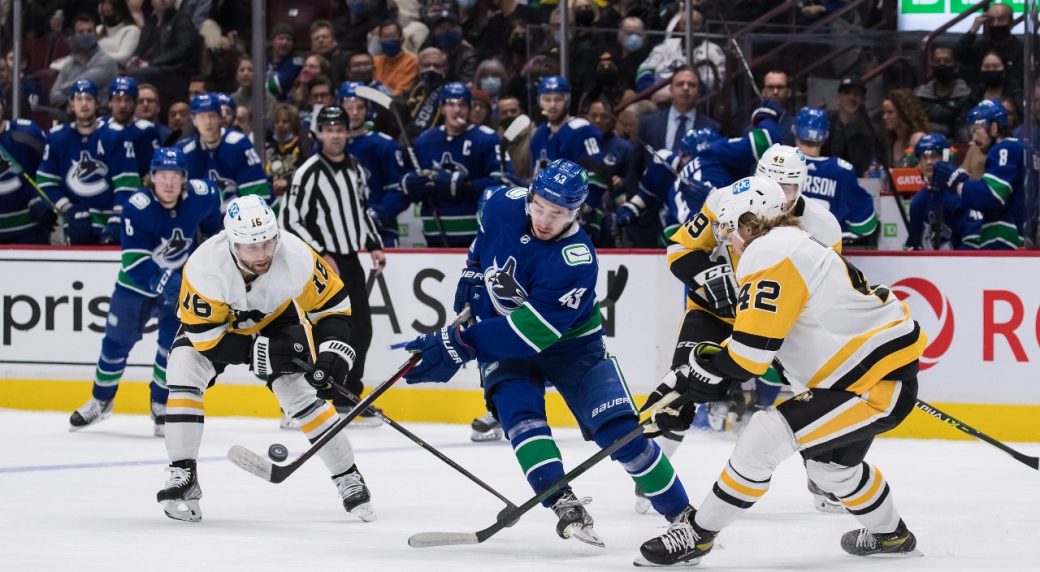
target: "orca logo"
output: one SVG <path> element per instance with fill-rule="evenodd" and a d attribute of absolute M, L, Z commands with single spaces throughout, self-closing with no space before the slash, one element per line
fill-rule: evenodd
<path fill-rule="evenodd" d="M 469 173 L 464 164 L 455 161 L 449 151 L 444 151 L 440 161 L 434 161 L 434 168 L 444 170 L 450 172 L 460 172 L 463 179 L 468 177 Z"/>
<path fill-rule="evenodd" d="M 231 200 L 237 192 L 238 187 L 237 182 L 232 179 L 221 177 L 216 169 L 209 169 L 207 176 L 216 186 L 219 189 L 224 200 Z"/>
<path fill-rule="evenodd" d="M 193 240 L 192 238 L 186 238 L 181 228 L 175 228 L 170 238 L 161 238 L 161 242 L 153 251 L 153 258 L 159 266 L 166 268 L 179 268 L 183 263 L 189 253 Z"/>
<path fill-rule="evenodd" d="M 515 258 L 510 256 L 502 267 L 497 266 L 497 258 L 491 266 L 484 271 L 486 289 L 491 295 L 491 300 L 495 308 L 500 315 L 507 316 L 513 311 L 519 308 L 526 301 L 528 294 L 515 278 L 517 262 Z"/>
<path fill-rule="evenodd" d="M 73 193 L 81 197 L 90 197 L 98 195 L 108 190 L 109 186 L 107 179 L 108 171 L 107 165 L 102 161 L 94 158 L 87 150 L 82 150 L 79 159 L 73 161 L 65 176 L 66 185 Z"/>
<path fill-rule="evenodd" d="M 0 154 L 0 195 L 8 194 L 20 189 L 22 185 L 21 180 L 19 176 L 22 172 L 16 162 L 8 159 L 6 151 Z"/>
<path fill-rule="evenodd" d="M 951 303 L 932 282 L 921 278 L 912 277 L 903 279 L 891 285 L 891 290 L 901 302 L 913 296 L 920 296 L 931 309 L 938 324 L 938 332 L 930 336 L 930 341 L 920 360 L 920 370 L 924 371 L 937 364 L 939 360 L 949 348 L 952 341 L 955 327 L 954 316 Z"/>

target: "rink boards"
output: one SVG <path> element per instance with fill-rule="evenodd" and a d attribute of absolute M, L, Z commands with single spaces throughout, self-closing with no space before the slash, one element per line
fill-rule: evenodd
<path fill-rule="evenodd" d="M 930 339 L 922 364 L 920 397 L 1001 439 L 1040 441 L 1040 429 L 1034 421 L 1040 413 L 1040 290 L 1040 253 L 978 255 L 899 253 L 868 253 L 849 256 L 873 283 L 886 283 L 908 305 Z M 0 249 L 0 408 L 70 411 L 86 400 L 101 340 L 108 300 L 118 271 L 117 249 L 17 249 Z M 629 281 L 617 304 L 602 304 L 608 349 L 617 357 L 634 394 L 647 395 L 668 365 L 683 307 L 683 286 L 670 274 L 661 251 L 618 251 L 600 254 L 599 296 L 622 264 L 629 269 Z M 449 321 L 456 278 L 465 261 L 465 251 L 405 250 L 390 252 L 384 276 L 368 276 L 375 332 L 364 379 L 369 387 L 390 375 L 406 357 L 403 351 L 388 348 Z M 467 423 L 483 411 L 477 371 L 466 367 L 449 385 L 397 386 L 380 399 L 379 404 L 398 420 Z M 206 396 L 206 414 L 274 417 L 279 413 L 273 397 L 245 368 L 231 368 Z M 155 338 L 152 332 L 133 351 L 115 411 L 145 413 Z M 893 434 L 916 437 L 958 438 L 962 435 L 916 412 Z M 557 396 L 549 395 L 550 421 L 562 425 L 575 424 Z"/>

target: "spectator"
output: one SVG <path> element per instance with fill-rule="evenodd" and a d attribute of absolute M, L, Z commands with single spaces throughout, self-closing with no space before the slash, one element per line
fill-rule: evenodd
<path fill-rule="evenodd" d="M 677 67 L 690 64 L 686 59 L 683 43 L 685 38 L 686 13 L 682 12 L 676 15 L 669 24 L 667 31 L 671 34 L 674 30 L 675 37 L 668 37 L 659 45 L 654 47 L 647 59 L 640 65 L 636 77 L 636 90 L 641 91 L 670 76 Z M 703 85 L 702 91 L 706 93 L 712 91 L 725 81 L 726 67 L 726 56 L 721 47 L 713 42 L 704 40 L 694 48 L 692 57 L 695 62 L 706 61 L 695 69 Z M 704 17 L 697 8 L 691 10 L 694 35 L 704 29 Z"/>
<path fill-rule="evenodd" d="M 426 17 L 432 23 L 431 32 L 434 39 L 432 43 L 444 52 L 447 64 L 446 73 L 446 80 L 467 83 L 471 82 L 477 66 L 478 60 L 475 48 L 462 38 L 458 17 L 453 8 L 438 3 L 434 3 L 426 7 Z M 431 43 L 427 38 L 427 45 Z"/>
<path fill-rule="evenodd" d="M 310 29 L 311 54 L 322 56 L 328 62 L 329 68 L 327 74 L 334 85 L 338 85 L 345 80 L 349 54 L 340 48 L 334 35 L 333 25 L 327 20 L 316 20 L 311 24 Z"/>
<path fill-rule="evenodd" d="M 123 66 L 135 52 L 138 45 L 142 29 L 136 25 L 131 16 L 125 0 L 102 0 L 98 5 L 98 12 L 101 19 L 101 23 L 98 46 L 115 61 L 119 66 Z"/>
<path fill-rule="evenodd" d="M 41 106 L 48 106 L 50 97 L 45 93 L 37 80 L 25 72 L 31 63 L 29 54 L 23 52 L 20 63 L 21 71 L 20 83 L 21 89 L 21 99 L 20 118 L 29 118 L 34 108 Z M 0 97 L 5 101 L 11 101 L 11 91 L 13 76 L 12 71 L 14 64 L 14 54 L 11 50 L 0 62 Z M 12 110 L 6 110 L 9 115 Z"/>
<path fill-rule="evenodd" d="M 485 91 L 478 89 L 471 90 L 472 98 L 472 102 L 468 119 L 470 125 L 492 127 L 491 114 L 491 99 L 489 94 Z"/>
<path fill-rule="evenodd" d="M 495 104 L 503 94 L 503 87 L 506 82 L 506 71 L 500 61 L 493 59 L 482 61 L 478 67 L 474 75 L 473 83 L 474 87 L 487 92 L 492 103 L 492 107 L 494 110 Z"/>
<path fill-rule="evenodd" d="M 422 50 L 418 56 L 419 68 L 419 81 L 409 93 L 406 99 L 406 106 L 412 120 L 406 128 L 407 134 L 410 138 L 414 138 L 424 131 L 434 126 L 439 122 L 441 115 L 439 96 L 440 88 L 444 84 L 448 66 L 444 52 L 435 47 L 429 47 Z"/>
<path fill-rule="evenodd" d="M 249 57 L 241 56 L 236 67 L 236 82 L 239 88 L 230 95 L 235 103 L 237 108 L 241 108 L 245 107 L 252 111 L 254 106 L 252 99 L 252 85 L 254 73 L 254 68 L 252 60 Z M 264 113 L 265 121 L 270 122 L 275 105 L 278 103 L 274 96 L 269 92 L 264 90 L 264 101 L 258 104 L 263 106 L 259 109 Z"/>
<path fill-rule="evenodd" d="M 477 46 L 478 56 L 482 62 L 494 58 L 505 60 L 510 52 L 510 43 L 501 41 L 509 37 L 515 23 L 534 23 L 536 17 L 535 10 L 526 4 L 515 0 L 489 0 L 490 7 L 487 20 L 480 42 Z"/>
<path fill-rule="evenodd" d="M 932 79 L 920 86 L 914 91 L 929 121 L 929 130 L 942 134 L 945 138 L 955 138 L 958 128 L 971 104 L 970 97 L 971 91 L 966 82 L 959 77 L 959 66 L 954 56 L 954 49 L 948 46 L 934 45 L 931 51 L 931 59 Z"/>
<path fill-rule="evenodd" d="M 387 6 L 387 0 L 339 0 L 338 6 L 334 11 L 330 19 L 333 25 L 336 40 L 340 48 L 348 54 L 353 54 L 368 51 L 368 40 L 370 32 L 376 30 L 381 23 L 387 20 L 388 11 Z M 337 86 L 342 80 L 336 80 Z"/>
<path fill-rule="evenodd" d="M 599 16 L 599 7 L 590 0 L 568 0 L 571 6 L 572 24 L 572 34 L 569 45 L 570 51 L 570 65 L 569 76 L 575 85 L 583 89 L 592 84 L 599 62 L 600 54 L 605 51 L 607 35 L 595 33 L 592 28 Z M 580 98 L 572 98 L 573 111 L 577 111 Z M 559 18 L 557 9 L 552 16 L 555 23 Z M 617 76 L 617 65 L 613 63 L 614 75 Z"/>
<path fill-rule="evenodd" d="M 896 89 L 889 92 L 882 103 L 882 120 L 890 148 L 888 160 L 884 164 L 894 167 L 909 167 L 916 166 L 917 160 L 913 150 L 920 138 L 927 134 L 928 125 L 927 118 L 913 93 L 908 89 Z"/>
<path fill-rule="evenodd" d="M 1016 101 L 1010 97 L 1005 96 L 1000 99 L 1001 103 L 1006 110 L 1008 115 L 1008 129 L 1013 132 L 1018 128 L 1021 122 Z"/>
<path fill-rule="evenodd" d="M 216 99 L 219 105 L 220 126 L 225 129 L 234 129 L 234 123 L 236 116 L 238 104 L 229 94 L 220 92 L 211 93 Z"/>
<path fill-rule="evenodd" d="M 235 115 L 233 121 L 233 128 L 247 136 L 252 144 L 254 141 L 252 126 L 252 114 L 250 109 L 245 106 L 240 106 L 235 109 Z"/>
<path fill-rule="evenodd" d="M 293 26 L 284 22 L 279 22 L 272 27 L 271 38 L 271 57 L 267 65 L 267 83 L 268 89 L 279 101 L 283 101 L 287 98 L 292 87 L 304 64 L 304 57 L 293 55 L 296 37 Z"/>
<path fill-rule="evenodd" d="M 106 86 L 118 73 L 118 67 L 115 61 L 98 47 L 96 16 L 88 13 L 83 13 L 76 17 L 73 26 L 73 34 L 69 39 L 71 56 L 61 69 L 52 88 L 50 95 L 50 103 L 57 107 L 64 107 L 68 101 L 68 95 L 74 83 L 82 79 L 89 80 L 96 85 Z M 102 93 L 100 99 L 107 101 L 107 94 Z"/>
<path fill-rule="evenodd" d="M 309 131 L 313 128 L 312 121 L 316 116 L 317 112 L 323 107 L 327 105 L 334 105 L 335 99 L 333 85 L 328 77 L 324 76 L 318 76 L 311 81 L 307 94 L 306 105 L 301 111 L 301 125 L 304 131 Z"/>
<path fill-rule="evenodd" d="M 164 145 L 170 145 L 188 136 L 192 133 L 193 127 L 190 120 L 190 107 L 186 100 L 182 99 L 174 99 L 170 105 L 167 114 L 167 120 L 166 124 L 172 133 L 164 140 Z"/>
<path fill-rule="evenodd" d="M 626 86 L 625 82 L 620 81 L 619 69 L 611 51 L 604 51 L 599 57 L 593 76 L 582 91 L 582 95 L 579 99 L 578 109 L 587 110 L 593 101 L 602 100 L 612 107 L 618 104 L 625 96 L 635 94 L 632 90 Z"/>
<path fill-rule="evenodd" d="M 604 10 L 597 22 L 598 27 L 612 30 L 621 28 L 624 19 L 633 17 L 639 19 L 648 29 L 661 30 L 661 25 L 654 8 L 650 5 L 644 4 L 639 0 L 621 0 L 610 3 Z"/>
<path fill-rule="evenodd" d="M 357 82 L 367 86 L 378 87 L 382 87 L 381 84 L 373 85 L 374 75 L 374 61 L 372 56 L 367 52 L 358 52 L 352 54 L 349 58 L 347 80 Z"/>
<path fill-rule="evenodd" d="M 187 90 L 188 98 L 193 98 L 197 95 L 213 91 L 210 85 L 206 81 L 206 80 L 200 77 L 192 77 L 189 82 Z"/>
<path fill-rule="evenodd" d="M 617 62 L 619 74 L 619 80 L 625 89 L 635 89 L 636 75 L 640 64 L 649 56 L 651 49 L 650 43 L 646 39 L 644 22 L 636 17 L 625 17 L 621 22 L 617 34 L 618 53 Z M 622 3 L 616 3 L 612 6 L 616 6 Z"/>
<path fill-rule="evenodd" d="M 459 20 L 463 39 L 476 48 L 480 44 L 486 25 L 488 8 L 486 4 L 478 3 L 477 0 L 455 0 L 458 7 Z"/>
<path fill-rule="evenodd" d="M 1030 103 L 1030 107 L 1029 111 L 1025 116 L 1027 120 L 1031 122 L 1031 126 L 1030 141 L 1025 141 L 1028 144 L 1040 137 L 1040 77 L 1034 83 L 1033 97 Z M 1014 137 L 1020 139 L 1025 139 L 1025 120 L 1013 132 Z"/>
<path fill-rule="evenodd" d="M 516 19 L 508 34 L 506 55 L 503 59 L 503 64 L 507 71 L 507 75 L 510 79 L 510 87 L 509 92 L 520 96 L 526 94 L 526 92 L 521 93 L 514 90 L 515 85 L 511 82 L 516 80 L 525 81 L 525 79 L 518 77 L 529 63 L 529 51 L 536 49 L 537 43 L 528 34 L 527 24 L 522 21 Z M 525 97 L 520 97 L 525 107 L 529 100 Z"/>
<path fill-rule="evenodd" d="M 157 88 L 151 84 L 142 84 L 138 86 L 138 94 L 137 104 L 134 113 L 134 118 L 148 121 L 155 125 L 158 130 L 159 140 L 159 146 L 166 146 L 164 143 L 170 135 L 172 131 L 167 125 L 160 121 L 160 113 L 159 96 Z"/>
<path fill-rule="evenodd" d="M 1005 64 L 997 50 L 991 50 L 982 57 L 980 68 L 977 75 L 978 81 L 972 87 L 972 93 L 970 97 L 970 102 L 973 107 L 982 101 L 1007 97 L 1011 98 L 1017 106 L 1022 99 L 1022 91 L 1016 78 L 1010 78 L 1006 72 Z"/>
<path fill-rule="evenodd" d="M 863 102 L 866 94 L 866 85 L 860 76 L 847 76 L 838 81 L 838 109 L 829 114 L 830 134 L 822 150 L 823 155 L 842 158 L 853 165 L 858 176 L 864 176 L 871 166 L 873 161 L 883 161 L 886 156 L 883 146 L 863 106 Z"/>
<path fill-rule="evenodd" d="M 637 137 L 656 150 L 663 149 L 678 151 L 678 143 L 688 130 L 709 127 L 719 130 L 719 123 L 694 108 L 694 103 L 700 96 L 698 76 L 691 67 L 681 67 L 672 74 L 670 87 L 671 97 L 671 104 L 668 109 L 662 110 L 641 119 Z M 644 158 L 637 166 L 641 174 L 646 161 L 650 159 L 647 153 L 643 152 L 638 155 Z"/>
<path fill-rule="evenodd" d="M 790 76 L 785 71 L 775 69 L 766 72 L 763 77 L 761 94 L 763 98 L 773 99 L 778 102 L 784 111 L 779 121 L 781 137 L 781 144 L 794 146 L 794 117 L 791 112 L 790 101 L 792 92 Z"/>
<path fill-rule="evenodd" d="M 411 90 L 414 86 L 418 76 L 418 60 L 415 55 L 402 49 L 403 32 L 401 27 L 396 21 L 387 21 L 380 26 L 378 35 L 382 54 L 374 56 L 375 80 L 388 87 L 392 92 L 394 96 L 402 96 Z"/>
<path fill-rule="evenodd" d="M 514 173 L 521 181 L 530 181 L 532 174 L 532 164 L 530 150 L 530 140 L 533 133 L 533 125 L 524 113 L 519 99 L 512 95 L 505 95 L 498 100 L 499 133 L 513 166 Z M 511 140 L 506 139 L 504 135 L 512 123 L 523 114 L 529 125 Z"/>
<path fill-rule="evenodd" d="M 1022 74 L 1024 69 L 1024 50 L 1022 42 L 1011 33 L 1013 15 L 1012 8 L 1009 4 L 992 3 L 986 12 L 975 18 L 968 32 L 963 35 L 958 42 L 955 53 L 957 61 L 961 63 L 966 73 L 966 79 L 969 84 L 975 83 L 981 79 L 980 72 L 983 68 L 983 60 L 987 53 L 995 51 L 1003 64 L 1002 68 L 1011 82 L 1020 87 Z M 983 38 L 978 37 L 979 28 L 985 27 Z"/>
<path fill-rule="evenodd" d="M 146 19 L 135 55 L 127 63 L 127 70 L 139 83 L 151 83 L 157 86 L 162 94 L 178 94 L 184 92 L 192 73 L 196 57 L 196 51 L 199 39 L 198 31 L 192 23 L 189 14 L 180 12 L 175 7 L 175 0 L 150 0 L 154 12 Z"/>
<path fill-rule="evenodd" d="M 309 97 L 309 91 L 314 80 L 318 77 L 328 78 L 330 69 L 329 62 L 323 56 L 312 54 L 305 58 L 304 65 L 295 81 L 288 100 L 302 109 L 306 107 Z"/>
<path fill-rule="evenodd" d="M 266 139 L 265 168 L 272 181 L 273 192 L 277 196 L 281 196 L 286 192 L 296 169 L 306 158 L 299 138 L 300 118 L 299 112 L 294 105 L 280 103 L 275 106 L 273 114 L 271 137 Z"/>

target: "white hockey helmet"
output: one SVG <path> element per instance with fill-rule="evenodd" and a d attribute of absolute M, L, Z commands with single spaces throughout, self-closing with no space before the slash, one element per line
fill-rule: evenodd
<path fill-rule="evenodd" d="M 759 218 L 768 219 L 774 218 L 783 214 L 787 200 L 785 193 L 777 182 L 769 178 L 758 176 L 752 176 L 737 181 L 728 187 L 715 191 L 724 193 L 720 200 L 717 215 L 718 219 L 713 228 L 717 241 L 721 244 L 727 241 L 736 231 L 741 217 L 745 214 L 752 214 Z"/>
<path fill-rule="evenodd" d="M 279 234 L 279 227 L 274 213 L 267 203 L 262 197 L 255 195 L 235 197 L 229 204 L 225 216 L 224 225 L 229 241 L 234 244 L 255 244 L 278 238 Z"/>
<path fill-rule="evenodd" d="M 782 185 L 796 185 L 795 195 L 788 199 L 791 203 L 800 196 L 807 179 L 807 167 L 804 154 L 798 148 L 780 144 L 775 144 L 763 154 L 757 164 L 755 175 L 768 178 Z"/>

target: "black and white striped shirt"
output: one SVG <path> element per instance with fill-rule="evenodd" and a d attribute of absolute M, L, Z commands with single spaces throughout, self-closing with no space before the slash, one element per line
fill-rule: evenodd
<path fill-rule="evenodd" d="M 352 156 L 346 155 L 343 161 L 334 162 L 318 152 L 301 165 L 294 174 L 290 188 L 285 197 L 281 218 L 282 226 L 305 241 L 321 255 L 328 253 L 343 254 L 355 253 L 362 249 L 382 249 L 382 244 L 375 224 L 368 212 L 368 188 L 363 171 Z"/>

